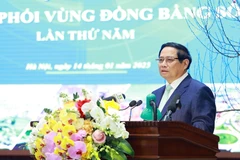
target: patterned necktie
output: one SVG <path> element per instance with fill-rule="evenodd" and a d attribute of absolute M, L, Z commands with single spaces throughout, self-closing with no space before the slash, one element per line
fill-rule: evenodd
<path fill-rule="evenodd" d="M 160 102 L 159 109 L 161 112 L 164 107 L 169 98 L 169 94 L 172 88 L 170 84 L 166 86 L 164 93 Z"/>

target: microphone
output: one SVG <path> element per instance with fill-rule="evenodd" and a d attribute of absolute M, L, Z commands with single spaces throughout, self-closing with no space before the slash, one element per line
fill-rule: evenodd
<path fill-rule="evenodd" d="M 133 100 L 129 103 L 128 107 L 124 108 L 125 109 L 120 109 L 120 111 L 122 111 L 128 109 L 130 107 L 132 107 L 136 105 L 137 104 L 136 100 Z"/>
<path fill-rule="evenodd" d="M 175 113 L 175 112 L 177 108 L 180 109 L 181 109 L 180 96 L 178 93 L 177 95 L 175 95 L 172 101 L 168 107 L 168 111 L 164 117 L 163 121 L 172 121 L 172 114 Z"/>
<path fill-rule="evenodd" d="M 108 101 L 112 101 L 113 100 L 118 103 L 119 103 L 123 102 L 126 97 L 125 95 L 121 93 L 116 93 L 118 94 L 115 94 L 109 97 L 103 98 L 101 99 Z"/>
<path fill-rule="evenodd" d="M 139 100 L 136 104 L 136 106 L 134 107 L 136 107 L 142 104 L 142 100 Z"/>
<path fill-rule="evenodd" d="M 156 121 L 157 119 L 157 111 L 158 107 L 157 109 L 155 101 L 151 101 L 150 104 L 153 108 L 153 120 Z"/>
<path fill-rule="evenodd" d="M 133 106 L 132 107 L 130 110 L 129 119 L 130 122 L 132 114 L 132 110 L 136 107 L 141 105 L 142 104 L 142 100 L 137 101 L 139 102 L 134 101 L 137 103 Z M 130 104 L 129 105 L 131 108 Z M 130 103 L 131 103 L 131 102 L 130 101 Z"/>
<path fill-rule="evenodd" d="M 148 94 L 146 98 L 146 106 L 145 108 L 141 114 L 141 118 L 144 120 L 160 120 L 162 116 L 161 112 L 158 109 L 156 105 L 156 96 L 153 94 Z"/>

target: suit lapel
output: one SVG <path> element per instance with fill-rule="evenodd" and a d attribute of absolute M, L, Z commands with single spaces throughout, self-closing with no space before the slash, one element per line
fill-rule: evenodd
<path fill-rule="evenodd" d="M 159 106 L 160 102 L 161 99 L 164 93 L 164 91 L 166 87 L 166 84 L 164 87 L 159 90 L 155 93 L 157 98 L 158 97 L 160 97 L 156 99 L 156 105 Z"/>
<path fill-rule="evenodd" d="M 170 104 L 172 100 L 175 95 L 179 94 L 180 96 L 181 98 L 181 96 L 187 89 L 192 79 L 190 75 L 188 75 L 179 85 L 176 89 L 172 94 L 166 103 L 162 111 L 161 111 L 163 118 L 166 113 L 168 109 L 168 107 Z"/>

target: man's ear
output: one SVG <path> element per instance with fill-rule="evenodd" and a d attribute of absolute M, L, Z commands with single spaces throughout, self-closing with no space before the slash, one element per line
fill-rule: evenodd
<path fill-rule="evenodd" d="M 189 65 L 189 60 L 188 59 L 184 59 L 183 62 L 185 71 L 186 69 L 187 71 L 187 69 Z"/>

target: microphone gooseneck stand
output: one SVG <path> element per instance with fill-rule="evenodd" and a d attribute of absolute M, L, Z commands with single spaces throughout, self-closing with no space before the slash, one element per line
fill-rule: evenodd
<path fill-rule="evenodd" d="M 154 101 L 151 101 L 150 104 L 153 108 L 153 121 L 157 121 L 157 109 L 156 105 Z"/>

